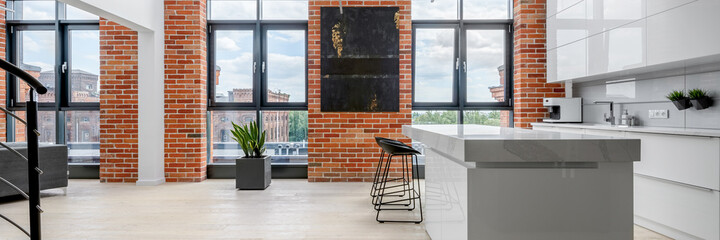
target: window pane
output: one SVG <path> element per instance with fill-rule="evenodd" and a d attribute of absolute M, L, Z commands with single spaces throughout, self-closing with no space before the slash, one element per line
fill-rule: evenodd
<path fill-rule="evenodd" d="M 509 19 L 509 0 L 471 0 L 469 1 L 463 1 L 463 19 Z"/>
<path fill-rule="evenodd" d="M 434 2 L 430 0 L 412 0 L 411 13 L 411 17 L 413 20 L 422 19 L 456 19 L 458 18 L 457 14 L 458 2 L 457 0 L 435 0 Z"/>
<path fill-rule="evenodd" d="M 262 19 L 280 19 L 303 20 L 308 20 L 308 0 L 262 0 Z"/>
<path fill-rule="evenodd" d="M 95 15 L 80 9 L 74 7 L 70 5 L 66 4 L 66 19 L 71 20 L 99 20 L 99 17 Z"/>
<path fill-rule="evenodd" d="M 68 111 L 66 114 L 66 141 L 69 149 L 68 154 L 69 162 L 76 163 L 99 163 L 100 150 L 99 149 L 99 115 L 100 117 L 99 111 Z"/>
<path fill-rule="evenodd" d="M 13 14 L 13 20 L 55 20 L 55 1 L 14 1 L 13 4 L 14 4 L 13 8 L 15 12 L 11 14 Z"/>
<path fill-rule="evenodd" d="M 505 69 L 504 64 L 505 60 L 504 31 L 500 30 L 467 30 L 467 102 L 500 102 L 504 101 Z"/>
<path fill-rule="evenodd" d="M 38 79 L 42 84 L 48 88 L 48 93 L 38 96 L 38 102 L 55 102 L 55 74 L 54 70 L 55 60 L 55 31 L 20 31 L 19 36 L 18 57 L 19 67 Z M 24 81 L 18 80 L 18 90 L 19 102 L 24 102 L 28 100 L 29 94 L 29 86 Z"/>
<path fill-rule="evenodd" d="M 458 124 L 458 111 L 412 111 L 412 124 L 420 125 L 427 124 Z"/>
<path fill-rule="evenodd" d="M 216 67 L 215 70 L 215 102 L 253 102 L 253 95 L 252 91 L 253 85 L 253 31 L 248 30 L 244 31 L 216 31 L 215 50 Z"/>
<path fill-rule="evenodd" d="M 453 88 L 455 53 L 455 34 L 454 29 L 416 29 L 415 64 L 415 102 L 453 102 Z"/>
<path fill-rule="evenodd" d="M 98 102 L 99 100 L 99 55 L 99 35 L 97 30 L 74 30 L 70 32 L 71 46 L 70 64 L 72 68 L 70 77 L 72 93 L 71 98 L 72 102 Z"/>
<path fill-rule="evenodd" d="M 210 5 L 209 7 L 210 13 L 208 18 L 212 20 L 253 20 L 257 19 L 257 7 L 256 0 L 212 0 L 208 1 Z"/>
<path fill-rule="evenodd" d="M 211 121 L 210 121 L 212 145 L 211 151 L 213 163 L 233 163 L 236 158 L 244 156 L 244 155 L 237 142 L 233 140 L 231 131 L 233 128 L 232 123 L 242 126 L 250 123 L 256 120 L 256 111 L 213 111 L 211 115 Z"/>
<path fill-rule="evenodd" d="M 494 126 L 509 127 L 510 119 L 510 111 L 465 111 L 463 116 L 464 124 L 473 124 Z"/>
<path fill-rule="evenodd" d="M 269 30 L 267 33 L 267 50 L 268 54 L 267 59 L 267 77 L 268 91 L 267 102 L 305 102 L 306 88 L 306 52 L 305 47 L 306 43 L 304 30 Z"/>
<path fill-rule="evenodd" d="M 56 143 L 55 132 L 56 116 L 54 111 L 38 111 L 38 132 L 41 134 L 38 138 L 39 142 L 44 143 Z M 15 119 L 15 142 L 27 142 L 26 133 L 26 129 L 25 125 Z M 26 119 L 26 111 L 16 111 L 15 114 L 21 118 Z"/>
<path fill-rule="evenodd" d="M 262 126 L 266 133 L 266 153 L 272 156 L 272 163 L 307 163 L 307 144 L 308 128 L 307 111 L 265 111 L 261 113 L 263 118 Z"/>

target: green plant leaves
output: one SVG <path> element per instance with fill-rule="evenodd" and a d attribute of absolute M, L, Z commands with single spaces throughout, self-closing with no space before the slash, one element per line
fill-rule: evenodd
<path fill-rule="evenodd" d="M 703 98 L 708 96 L 708 94 L 706 90 L 695 88 L 697 89 L 692 89 L 688 91 L 688 94 L 691 99 L 698 99 Z"/>
<path fill-rule="evenodd" d="M 671 92 L 665 97 L 668 99 L 672 101 L 676 101 L 681 100 L 687 98 L 687 97 L 683 91 L 677 90 L 675 90 Z"/>
<path fill-rule="evenodd" d="M 265 143 L 266 131 L 260 131 L 257 121 L 255 121 L 241 127 L 231 121 L 234 130 L 230 130 L 233 135 L 233 139 L 238 142 L 242 149 L 246 157 L 261 157 L 266 150 L 264 145 Z"/>

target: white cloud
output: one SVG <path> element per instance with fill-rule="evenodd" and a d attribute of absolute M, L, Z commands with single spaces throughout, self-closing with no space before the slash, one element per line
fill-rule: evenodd
<path fill-rule="evenodd" d="M 210 8 L 210 18 L 214 20 L 248 20 L 248 19 L 252 20 L 256 19 L 256 1 L 252 0 L 244 0 L 242 1 L 238 0 L 232 1 L 222 0 L 214 0 L 209 2 L 211 3 Z"/>
<path fill-rule="evenodd" d="M 465 19 L 507 19 L 509 15 L 509 0 L 466 0 L 463 2 L 464 10 L 463 15 Z"/>
<path fill-rule="evenodd" d="M 432 3 L 431 0 L 412 0 L 411 13 L 411 19 L 457 19 L 457 0 L 436 0 Z"/>
<path fill-rule="evenodd" d="M 55 8 L 55 1 L 24 1 L 20 3 L 23 5 L 22 10 L 23 19 L 28 20 L 55 20 L 55 13 L 54 15 Z"/>
<path fill-rule="evenodd" d="M 236 42 L 228 37 L 219 37 L 216 41 L 216 46 L 218 50 L 225 51 L 240 51 L 242 48 L 238 46 Z"/>
<path fill-rule="evenodd" d="M 308 20 L 308 1 L 286 0 L 281 1 L 271 0 L 263 0 L 263 12 L 262 19 L 293 19 Z"/>
<path fill-rule="evenodd" d="M 243 53 L 231 59 L 218 59 L 217 64 L 221 69 L 219 80 L 219 85 L 216 85 L 216 95 L 223 95 L 227 96 L 227 92 L 237 88 L 252 88 L 252 53 Z"/>
<path fill-rule="evenodd" d="M 274 54 L 270 53 L 268 57 L 268 89 L 274 91 L 278 91 L 290 94 L 290 101 L 295 102 L 301 102 L 305 100 L 305 77 L 306 73 L 305 62 L 305 57 L 297 56 L 289 56 L 281 54 Z"/>
<path fill-rule="evenodd" d="M 271 40 L 276 40 L 284 42 L 293 43 L 304 43 L 305 39 L 305 31 L 299 30 L 294 31 L 288 30 L 283 30 L 281 31 L 269 31 L 268 36 Z"/>
<path fill-rule="evenodd" d="M 99 41 L 99 32 L 95 30 L 74 30 L 76 31 L 71 31 L 73 39 L 77 38 L 79 39 L 83 39 L 95 41 Z"/>

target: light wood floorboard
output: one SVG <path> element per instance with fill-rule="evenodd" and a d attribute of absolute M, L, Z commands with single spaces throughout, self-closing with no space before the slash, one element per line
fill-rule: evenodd
<path fill-rule="evenodd" d="M 212 179 L 199 183 L 169 183 L 153 187 L 139 187 L 132 184 L 102 184 L 95 180 L 71 180 L 67 195 L 63 195 L 61 190 L 43 191 L 43 239 L 66 239 L 70 240 L 91 239 L 318 239 L 429 239 L 422 224 L 380 224 L 375 221 L 375 212 L 370 204 L 369 183 L 309 183 L 305 180 L 275 180 L 266 191 L 235 191 L 234 180 L 220 180 Z M 23 226 L 27 226 L 27 202 L 6 198 L 0 198 L 0 213 L 15 219 Z M 7 223 L 0 221 L 0 240 L 28 239 L 23 234 Z M 635 239 L 667 239 L 655 233 L 636 226 Z"/>

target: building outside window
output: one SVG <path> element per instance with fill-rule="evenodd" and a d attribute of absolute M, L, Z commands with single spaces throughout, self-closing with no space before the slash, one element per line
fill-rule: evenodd
<path fill-rule="evenodd" d="M 14 11 L 6 11 L 8 30 L 8 59 L 35 77 L 48 89 L 48 93 L 38 96 L 39 108 L 39 122 L 40 142 L 66 144 L 69 148 L 69 163 L 99 163 L 99 17 L 55 1 L 39 0 L 36 1 L 8 1 L 7 6 Z M 24 82 L 19 81 L 13 76 L 8 75 L 8 96 L 9 108 L 25 118 L 25 102 L 28 98 L 29 88 Z M 25 127 L 15 121 L 8 121 L 8 141 L 25 141 Z M 59 74 L 55 69 L 63 69 Z"/>
<path fill-rule="evenodd" d="M 208 127 L 209 163 L 233 163 L 236 158 L 244 155 L 231 134 L 232 123 L 242 126 L 257 120 L 261 128 L 266 131 L 266 154 L 272 155 L 273 164 L 307 164 L 307 40 L 308 1 L 299 0 L 258 0 L 242 1 L 208 0 L 208 61 L 210 70 L 208 85 Z"/>

